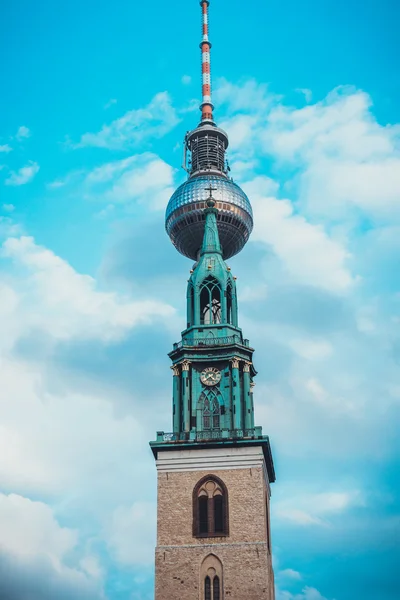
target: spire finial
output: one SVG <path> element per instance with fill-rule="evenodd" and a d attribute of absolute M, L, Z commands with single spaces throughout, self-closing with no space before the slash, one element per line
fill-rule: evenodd
<path fill-rule="evenodd" d="M 212 195 L 213 190 L 214 191 L 217 191 L 217 188 L 213 188 L 212 185 L 211 181 L 209 187 L 205 188 L 205 190 L 209 192 L 209 197 L 206 202 L 208 208 L 214 208 L 215 204 L 215 201 Z"/>
<path fill-rule="evenodd" d="M 210 181 L 210 185 L 206 189 L 210 195 L 206 202 L 207 208 L 204 210 L 205 214 L 205 225 L 203 241 L 201 251 L 201 255 L 208 253 L 215 253 L 222 254 L 222 249 L 219 238 L 217 219 L 218 210 L 215 207 L 215 201 L 211 194 L 217 189 L 213 187 Z"/>
<path fill-rule="evenodd" d="M 208 37 L 208 12 L 209 0 L 200 0 L 200 4 L 202 9 L 202 40 L 200 45 L 202 56 L 202 103 L 199 108 L 202 112 L 202 122 L 213 122 L 213 106 L 211 98 L 211 79 L 210 54 L 211 44 Z"/>

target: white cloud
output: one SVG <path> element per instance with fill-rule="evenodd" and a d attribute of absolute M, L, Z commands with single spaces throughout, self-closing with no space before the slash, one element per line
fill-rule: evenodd
<path fill-rule="evenodd" d="M 18 186 L 23 185 L 31 181 L 35 176 L 38 172 L 40 168 L 37 162 L 29 161 L 29 163 L 20 169 L 16 172 L 12 171 L 9 176 L 5 181 L 6 185 L 14 186 Z"/>
<path fill-rule="evenodd" d="M 156 512 L 156 504 L 139 502 L 130 507 L 118 507 L 114 512 L 111 519 L 106 536 L 109 546 L 119 563 L 123 565 L 151 565 L 154 560 L 154 550 L 156 538 L 156 521 L 153 517 Z"/>
<path fill-rule="evenodd" d="M 277 185 L 266 177 L 259 177 L 242 185 L 252 201 L 255 226 L 250 240 L 254 242 L 261 242 L 272 247 L 291 277 L 299 282 L 337 292 L 344 292 L 353 284 L 353 278 L 346 264 L 348 257 L 348 252 L 337 242 L 328 237 L 322 226 L 309 223 L 303 216 L 294 213 L 293 206 L 289 200 L 279 200 L 272 195 L 276 191 Z"/>
<path fill-rule="evenodd" d="M 5 495 L 0 493 L 0 547 L 16 555 L 36 555 L 40 553 L 45 553 L 53 559 L 54 563 L 59 564 L 67 552 L 77 545 L 77 532 L 69 529 L 60 527 L 48 505 L 41 502 L 35 502 L 15 494 Z"/>
<path fill-rule="evenodd" d="M 235 152 L 240 151 L 239 156 L 241 156 L 244 151 L 249 148 L 252 140 L 249 134 L 258 124 L 258 115 L 245 115 L 238 115 L 226 123 L 222 122 L 221 127 L 229 131 L 229 139 L 231 147 Z"/>
<path fill-rule="evenodd" d="M 280 160 L 304 166 L 299 178 L 301 198 L 310 210 L 318 214 L 342 215 L 348 206 L 356 206 L 373 215 L 389 218 L 394 211 L 400 216 L 399 198 L 400 194 L 400 125 L 379 125 L 371 111 L 371 98 L 365 93 L 346 86 L 333 91 L 321 102 L 299 109 L 282 105 L 272 108 L 267 117 L 267 125 L 260 133 L 263 149 Z"/>
<path fill-rule="evenodd" d="M 19 140 L 30 137 L 31 135 L 31 133 L 28 127 L 21 125 L 23 126 L 20 126 L 16 134 L 16 138 Z"/>
<path fill-rule="evenodd" d="M 2 144 L 4 145 L 0 145 L 0 153 L 8 153 L 12 151 L 12 147 L 8 144 Z"/>
<path fill-rule="evenodd" d="M 28 588 L 32 597 L 48 599 L 55 597 L 70 598 L 102 598 L 101 588 L 102 584 L 97 573 L 89 573 L 67 559 L 67 555 L 76 550 L 78 536 L 76 531 L 59 525 L 50 507 L 42 502 L 34 501 L 16 494 L 0 494 L 0 558 L 3 575 L 0 584 L 0 595 L 11 599 L 26 597 L 24 589 Z M 47 591 L 38 591 L 47 580 Z"/>
<path fill-rule="evenodd" d="M 312 587 L 307 586 L 303 588 L 301 593 L 297 594 L 297 593 L 293 594 L 287 591 L 277 590 L 277 600 L 329 600 L 320 593 L 317 589 Z"/>
<path fill-rule="evenodd" d="M 303 95 L 307 103 L 310 103 L 312 100 L 312 92 L 310 89 L 306 88 L 298 88 L 294 91 Z"/>
<path fill-rule="evenodd" d="M 68 339 L 79 334 L 82 339 L 99 339 L 108 341 L 120 339 L 131 329 L 137 325 L 149 323 L 156 319 L 163 319 L 172 316 L 174 311 L 171 307 L 159 301 L 145 299 L 133 301 L 119 297 L 116 293 L 97 291 L 95 281 L 91 276 L 78 274 L 69 264 L 49 250 L 37 245 L 31 237 L 10 238 L 4 242 L 2 249 L 2 257 L 12 260 L 16 269 L 24 269 L 23 290 L 19 302 L 28 297 L 29 306 L 35 303 L 36 311 L 28 310 L 23 326 L 28 331 L 33 328 L 39 328 L 50 333 L 54 337 L 61 339 Z"/>
<path fill-rule="evenodd" d="M 333 353 L 333 348 L 331 344 L 324 340 L 305 338 L 290 339 L 289 346 L 300 356 L 309 360 L 322 360 L 327 358 Z"/>
<path fill-rule="evenodd" d="M 239 301 L 240 303 L 245 302 L 253 302 L 256 300 L 264 299 L 267 297 L 268 289 L 266 284 L 261 283 L 260 285 L 255 286 L 251 286 L 241 287 L 238 292 Z"/>
<path fill-rule="evenodd" d="M 215 103 L 226 107 L 229 113 L 239 112 L 241 113 L 246 112 L 262 114 L 279 100 L 279 96 L 270 93 L 267 85 L 260 83 L 253 79 L 246 80 L 237 84 L 234 84 L 222 78 L 218 80 L 214 93 Z"/>
<path fill-rule="evenodd" d="M 124 116 L 117 119 L 108 125 L 104 125 L 100 131 L 96 133 L 85 133 L 81 138 L 80 142 L 74 146 L 75 148 L 88 147 L 93 147 L 106 148 L 114 150 L 127 150 L 135 145 L 148 139 L 160 138 L 174 128 L 179 121 L 169 95 L 166 91 L 157 94 L 145 108 L 128 111 Z"/>
<path fill-rule="evenodd" d="M 103 570 L 100 564 L 99 559 L 95 556 L 88 555 L 83 557 L 80 561 L 79 564 L 82 570 L 90 576 L 98 579 L 103 576 Z"/>
<path fill-rule="evenodd" d="M 18 235 L 21 233 L 21 226 L 13 221 L 10 217 L 0 216 L 0 238 L 2 239 L 6 237 Z"/>
<path fill-rule="evenodd" d="M 88 373 L 79 375 L 79 392 L 75 392 L 71 380 L 73 371 L 65 370 L 53 360 L 60 343 L 94 341 L 97 348 L 122 339 L 136 326 L 159 321 L 164 328 L 175 311 L 167 304 L 149 299 L 132 301 L 115 293 L 98 291 L 95 280 L 74 271 L 70 265 L 50 251 L 35 244 L 32 238 L 9 238 L 3 246 L 2 259 L 13 261 L 12 275 L 6 268 L 1 270 L 0 293 L 0 389 L 7 390 L 7 394 L 0 394 L 0 479 L 4 488 L 20 492 L 60 496 L 66 500 L 76 502 L 83 497 L 90 497 L 89 504 L 96 498 L 96 509 L 91 508 L 92 516 L 108 507 L 108 515 L 118 501 L 134 497 L 134 480 L 121 488 L 117 482 L 129 480 L 134 472 L 141 478 L 150 433 L 144 423 L 142 410 L 140 423 L 130 415 L 115 414 L 113 402 L 118 394 L 118 403 L 131 406 L 136 401 L 131 392 L 127 395 L 115 380 L 100 382 Z M 23 359 L 16 349 L 34 341 L 35 350 Z M 132 456 L 136 456 L 135 468 L 132 472 Z"/>
<path fill-rule="evenodd" d="M 323 524 L 320 518 L 311 515 L 305 511 L 295 508 L 282 508 L 276 514 L 277 518 L 296 523 L 298 525 L 319 525 Z"/>
<path fill-rule="evenodd" d="M 110 217 L 115 211 L 115 205 L 113 204 L 109 204 L 102 209 L 102 210 L 97 213 L 96 213 L 95 217 L 99 219 L 106 219 Z"/>
<path fill-rule="evenodd" d="M 296 494 L 281 498 L 279 502 L 273 508 L 273 513 L 277 520 L 288 521 L 300 526 L 321 525 L 325 526 L 329 524 L 328 517 L 342 513 L 352 507 L 365 505 L 365 501 L 363 495 L 357 490 L 351 490 L 342 492 L 328 492 L 313 494 Z"/>
<path fill-rule="evenodd" d="M 66 181 L 64 180 L 55 180 L 47 184 L 47 187 L 51 189 L 56 189 L 62 187 L 63 187 L 66 185 Z"/>
<path fill-rule="evenodd" d="M 10 203 L 11 204 L 3 204 L 2 207 L 4 211 L 9 212 L 13 212 L 15 210 L 15 206 L 14 205 Z"/>
<path fill-rule="evenodd" d="M 67 385 L 69 373 L 58 372 L 58 389 L 48 389 L 47 371 L 50 365 L 51 353 L 40 359 L 36 363 L 8 357 L 3 348 L 0 366 L 0 383 L 7 392 L 7 396 L 2 396 L 0 403 L 1 426 L 0 449 L 0 476 L 3 486 L 24 493 L 31 493 L 67 499 L 90 498 L 90 503 L 97 494 L 102 497 L 101 503 L 97 498 L 96 511 L 92 507 L 92 515 L 128 494 L 132 494 L 132 487 L 128 485 L 117 493 L 114 488 L 111 497 L 108 493 L 110 486 L 116 488 L 119 480 L 124 480 L 132 474 L 131 455 L 143 456 L 141 450 L 146 448 L 146 433 L 137 421 L 128 415 L 122 418 L 115 415 L 111 401 L 116 388 L 111 385 L 100 388 L 92 383 L 89 391 L 79 393 L 71 392 Z M 112 470 L 104 469 L 105 463 L 113 466 Z M 133 470 L 140 471 L 139 466 Z"/>
<path fill-rule="evenodd" d="M 156 155 L 149 153 L 134 155 L 124 159 L 104 164 L 91 171 L 86 177 L 84 183 L 89 194 L 95 195 L 102 199 L 106 199 L 110 203 L 126 203 L 137 202 L 144 204 L 152 209 L 164 209 L 174 190 L 174 172 L 170 165 L 165 162 Z"/>
<path fill-rule="evenodd" d="M 268 116 L 268 125 L 263 136 L 264 146 L 281 158 L 303 161 L 322 154 L 327 156 L 357 159 L 369 159 L 373 157 L 386 156 L 393 150 L 393 137 L 399 134 L 398 127 L 382 127 L 375 121 L 370 112 L 371 101 L 367 94 L 350 88 L 337 88 L 322 101 L 310 106 L 298 109 L 281 105 L 272 108 Z"/>
<path fill-rule="evenodd" d="M 192 77 L 189 75 L 183 75 L 181 79 L 182 84 L 185 85 L 190 85 L 190 84 L 192 81 Z"/>
<path fill-rule="evenodd" d="M 319 102 L 312 104 L 308 90 L 297 90 L 305 95 L 308 105 L 301 108 L 286 105 L 264 85 L 251 80 L 236 85 L 223 80 L 216 92 L 216 98 L 227 106 L 227 117 L 220 125 L 230 133 L 232 161 L 251 161 L 264 155 L 272 157 L 283 181 L 299 196 L 302 208 L 321 218 L 350 219 L 349 210 L 360 209 L 375 218 L 390 220 L 400 218 L 400 125 L 380 125 L 373 114 L 371 98 L 364 92 L 348 86 L 338 87 Z"/>
<path fill-rule="evenodd" d="M 297 571 L 289 568 L 279 571 L 277 575 L 278 577 L 282 577 L 293 580 L 300 580 L 302 579 L 301 574 Z"/>
<path fill-rule="evenodd" d="M 109 100 L 104 106 L 104 108 L 105 110 L 109 108 L 113 105 L 117 103 L 117 99 L 113 98 Z"/>
<path fill-rule="evenodd" d="M 334 160 L 321 158 L 312 162 L 302 177 L 302 195 L 310 210 L 318 214 L 323 213 L 333 218 L 344 214 L 349 206 L 355 205 L 370 215 L 389 222 L 400 218 L 400 157 L 394 155 L 386 158 L 367 161 L 343 160 L 338 159 Z M 323 196 L 325 205 L 321 206 L 321 192 Z"/>

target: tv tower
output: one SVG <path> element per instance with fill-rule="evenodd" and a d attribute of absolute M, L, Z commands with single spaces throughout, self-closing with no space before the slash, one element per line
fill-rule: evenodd
<path fill-rule="evenodd" d="M 209 30 L 208 17 L 209 0 L 201 0 L 202 18 L 202 36 L 200 44 L 202 63 L 202 85 L 201 120 L 198 126 L 186 134 L 184 142 L 184 157 L 183 166 L 187 170 L 189 177 L 173 194 L 168 204 L 166 212 L 166 230 L 172 242 L 180 253 L 196 261 L 201 247 L 204 227 L 204 209 L 208 194 L 206 189 L 211 183 L 214 189 L 213 196 L 216 202 L 218 230 L 225 260 L 240 252 L 247 241 L 253 228 L 253 215 L 249 200 L 244 192 L 230 177 L 225 155 L 229 144 L 227 133 L 214 123 L 211 90 L 211 75 Z"/>

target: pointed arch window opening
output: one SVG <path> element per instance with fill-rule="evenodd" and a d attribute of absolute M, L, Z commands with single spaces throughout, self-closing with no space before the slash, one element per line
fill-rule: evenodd
<path fill-rule="evenodd" d="M 207 575 L 204 581 L 204 600 L 221 600 L 221 592 L 220 579 L 217 574 L 213 578 L 211 583 L 211 577 Z"/>
<path fill-rule="evenodd" d="M 188 295 L 188 305 L 189 309 L 188 320 L 188 326 L 190 326 L 194 325 L 195 321 L 195 297 L 193 285 L 190 285 Z"/>
<path fill-rule="evenodd" d="M 206 576 L 205 581 L 204 596 L 205 600 L 212 600 L 211 595 L 211 580 L 209 576 Z"/>
<path fill-rule="evenodd" d="M 200 320 L 202 325 L 208 325 L 219 324 L 222 322 L 221 299 L 221 290 L 218 281 L 212 277 L 208 277 L 201 286 L 200 297 Z"/>
<path fill-rule="evenodd" d="M 233 313 L 232 292 L 232 288 L 230 284 L 228 284 L 226 293 L 227 311 L 227 323 L 229 324 L 233 324 Z"/>
<path fill-rule="evenodd" d="M 202 392 L 200 400 L 200 404 L 202 408 L 202 430 L 219 430 L 220 428 L 221 407 L 218 396 L 213 390 Z"/>
<path fill-rule="evenodd" d="M 213 580 L 213 600 L 220 600 L 220 580 L 218 576 L 216 575 Z"/>
<path fill-rule="evenodd" d="M 208 531 L 208 519 L 209 521 L 208 512 L 208 497 L 205 495 L 201 495 L 198 500 L 199 514 L 199 531 L 200 535 L 205 535 Z"/>
<path fill-rule="evenodd" d="M 202 538 L 209 537 L 224 537 L 229 535 L 229 521 L 228 492 L 226 486 L 220 479 L 215 476 L 205 476 L 195 487 L 193 493 L 193 536 Z"/>

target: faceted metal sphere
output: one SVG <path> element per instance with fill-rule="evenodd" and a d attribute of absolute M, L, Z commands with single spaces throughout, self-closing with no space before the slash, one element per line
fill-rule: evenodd
<path fill-rule="evenodd" d="M 206 201 L 210 195 L 210 183 L 214 189 L 212 193 L 218 213 L 217 217 L 218 229 L 224 259 L 228 259 L 238 253 L 246 243 L 253 228 L 253 220 L 252 209 L 248 198 L 239 186 L 232 181 L 217 174 L 208 174 L 190 178 L 177 189 L 169 201 L 166 212 L 166 230 L 172 242 L 179 252 L 196 261 L 202 244 L 204 229 Z"/>

